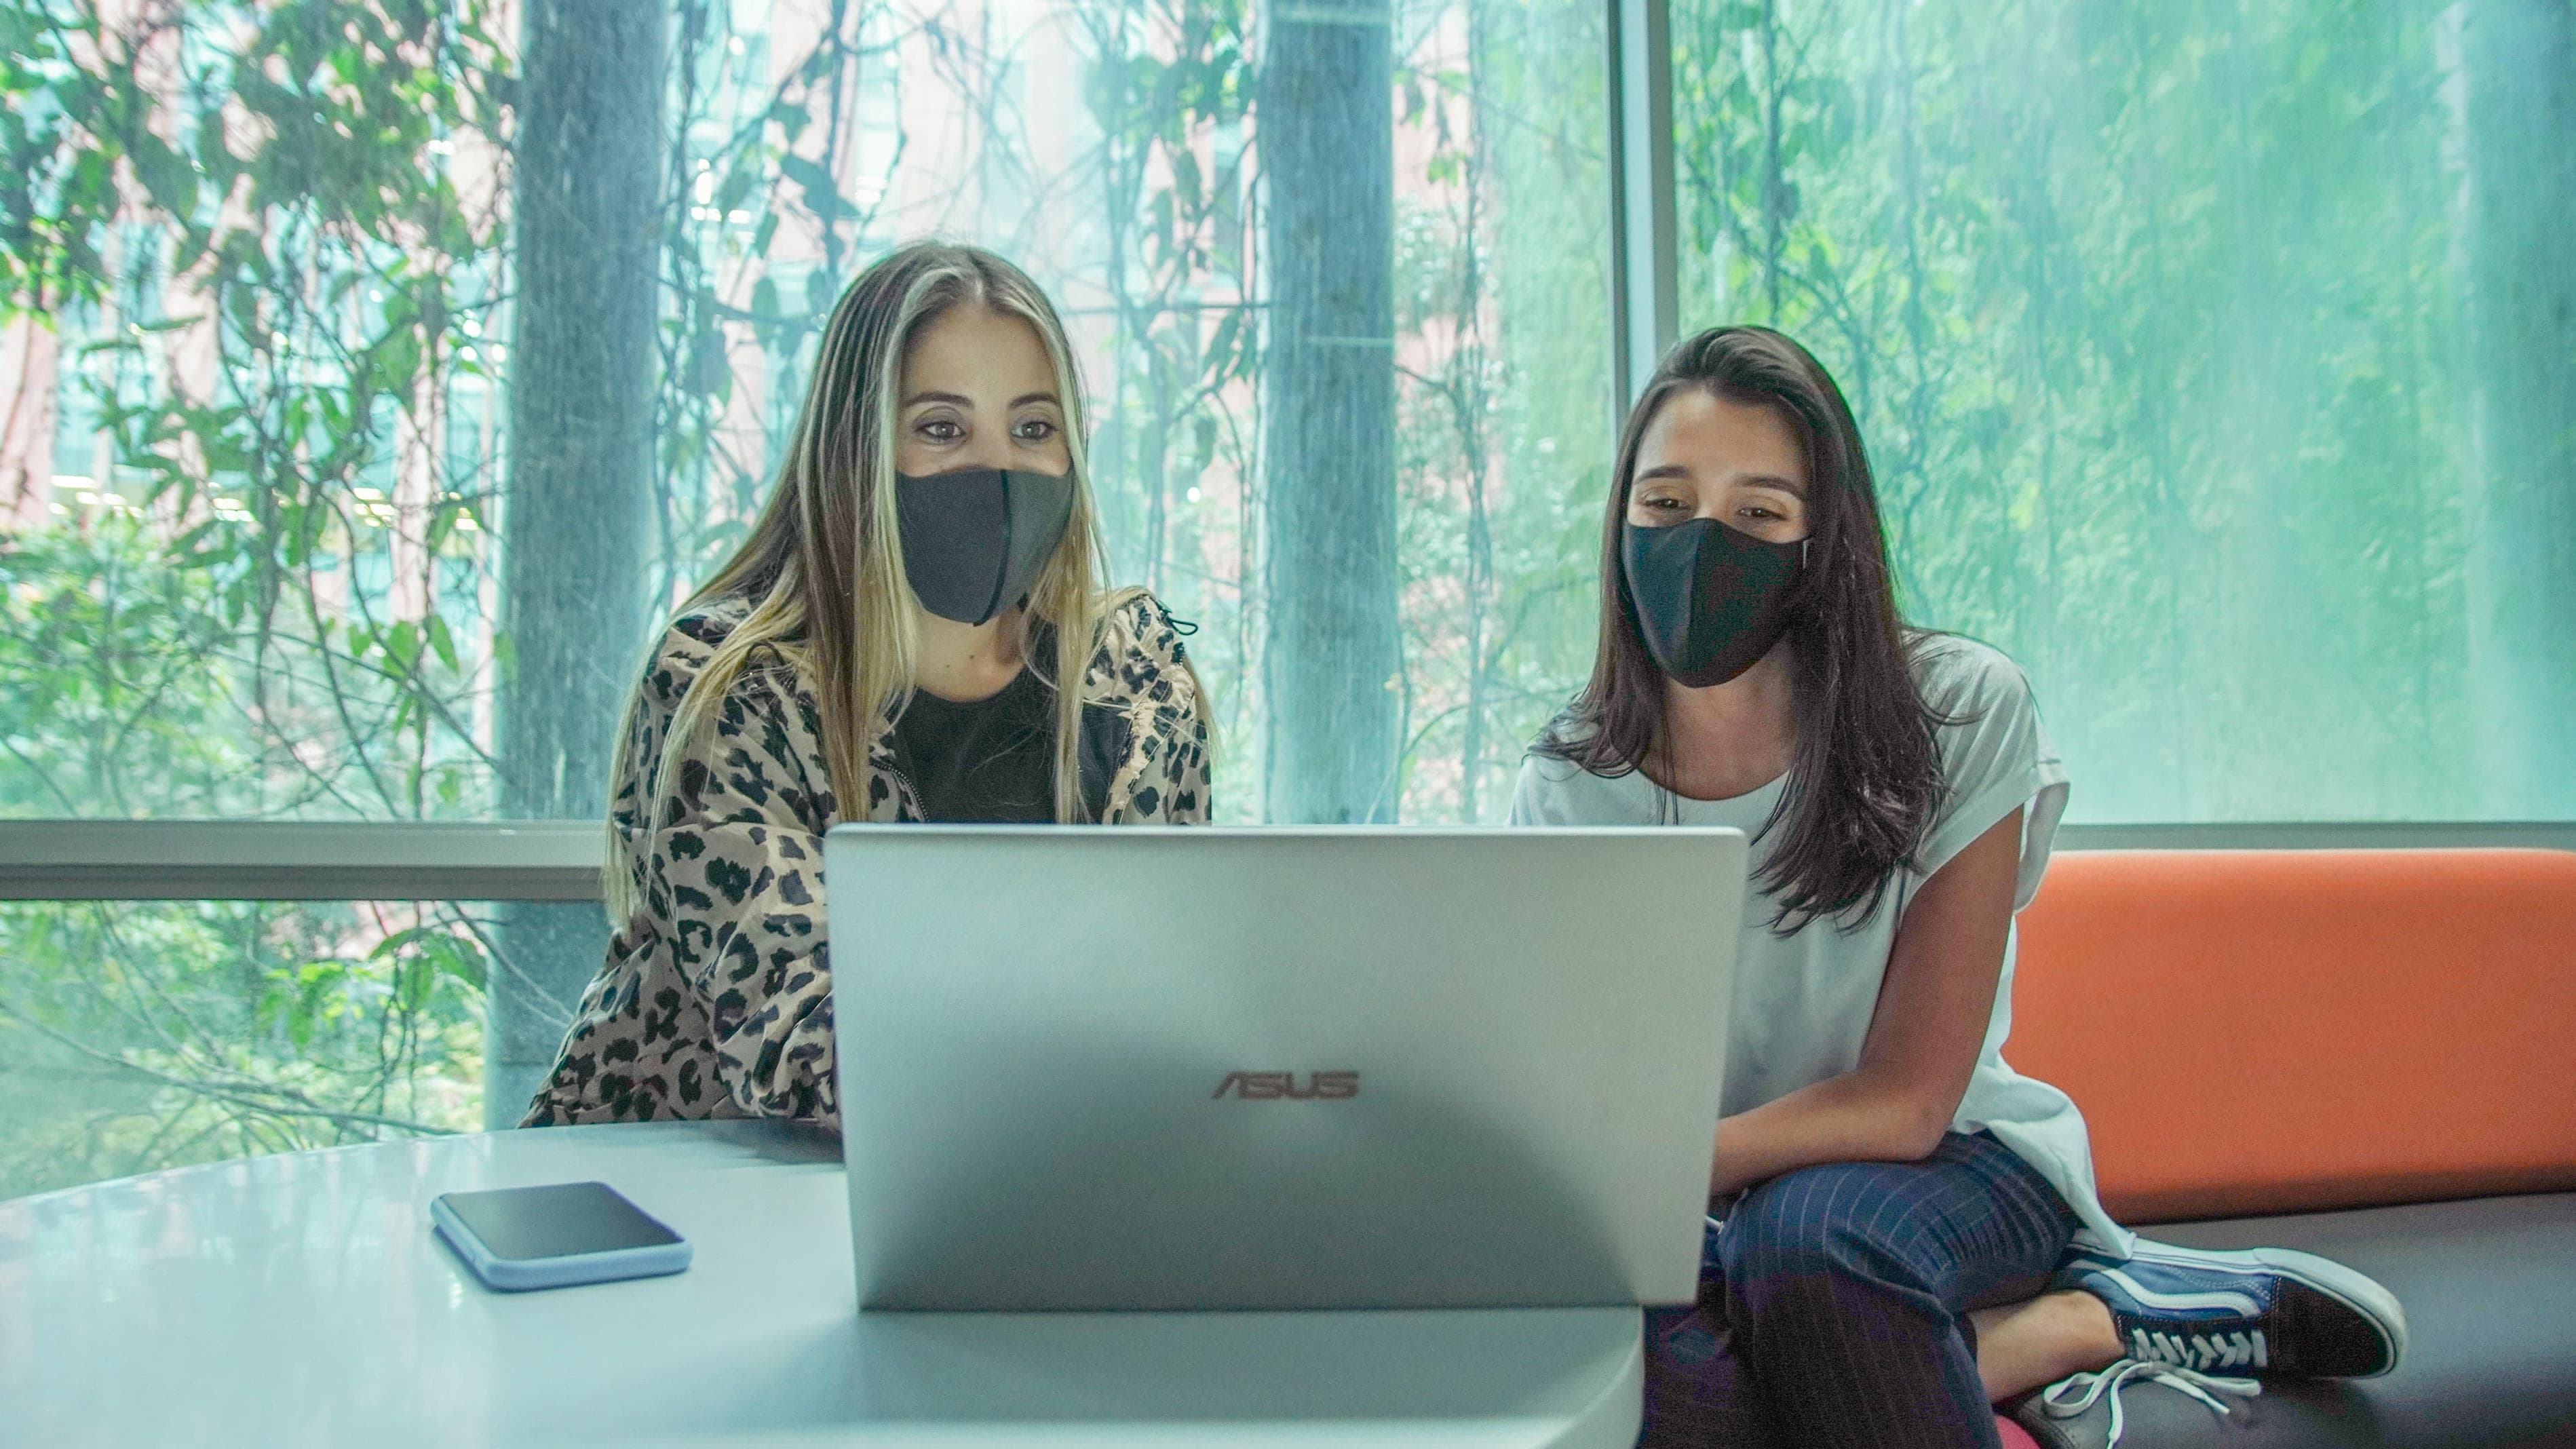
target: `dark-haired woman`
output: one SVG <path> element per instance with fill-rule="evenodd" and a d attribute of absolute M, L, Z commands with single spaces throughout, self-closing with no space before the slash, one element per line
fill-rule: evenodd
<path fill-rule="evenodd" d="M 1754 838 L 1752 897 L 1739 955 L 1701 1296 L 1696 1308 L 1650 1315 L 1645 1443 L 1996 1446 L 1991 1404 L 2051 1383 L 2047 1400 L 2072 1408 L 2145 1377 L 2202 1397 L 2256 1391 L 2249 1374 L 2364 1375 L 2387 1372 L 2404 1347 L 2404 1321 L 2393 1296 L 2360 1274 L 2309 1254 L 2192 1252 L 2134 1239 L 2097 1202 L 2083 1118 L 2066 1095 L 2005 1065 L 2015 914 L 2037 889 L 2069 786 L 2020 669 L 1989 646 L 1907 627 L 1898 617 L 1868 462 L 1844 398 L 1812 356 L 1778 332 L 1739 326 L 1701 333 L 1670 352 L 1627 420 L 1605 518 L 1600 636 L 1590 685 L 1532 748 L 1514 798 L 1515 825 L 1736 825 Z"/>

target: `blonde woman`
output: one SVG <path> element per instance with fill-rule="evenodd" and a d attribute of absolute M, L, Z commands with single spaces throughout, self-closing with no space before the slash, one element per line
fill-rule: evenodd
<path fill-rule="evenodd" d="M 980 248 L 934 243 L 904 247 L 866 270 L 835 307 L 778 483 L 745 544 L 683 607 L 654 650 L 626 708 L 609 823 L 608 908 L 619 929 L 524 1125 L 764 1115 L 839 1123 L 820 837 L 837 820 L 1203 823 L 1208 816 L 1208 733 L 1198 684 L 1168 615 L 1144 590 L 1106 590 L 1087 483 L 1079 384 L 1055 309 L 1021 270 Z"/>

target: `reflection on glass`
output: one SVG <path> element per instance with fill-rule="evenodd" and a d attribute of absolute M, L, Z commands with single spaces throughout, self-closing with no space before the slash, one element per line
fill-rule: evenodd
<path fill-rule="evenodd" d="M 0 1119 L 0 1199 L 117 1176 L 231 1157 L 481 1128 L 484 987 L 491 971 L 504 969 L 483 911 L 452 903 L 303 903 L 210 902 L 0 902 L 0 1095 L 11 1107 Z"/>
<path fill-rule="evenodd" d="M 1804 340 L 1845 384 L 1873 451 L 1909 607 L 1921 621 L 1990 638 L 2028 667 L 2076 782 L 2073 817 L 2097 820 L 2568 818 L 2576 815 L 2576 360 L 2576 276 L 2540 218 L 2576 205 L 2565 83 L 2541 71 L 2576 48 L 2576 21 L 2561 7 L 2294 4 L 2199 18 L 2147 0 L 2078 7 L 2045 3 L 1787 4 L 1675 0 L 1674 109 L 1684 324 L 1770 322 Z"/>
<path fill-rule="evenodd" d="M 1609 433 L 1600 36 L 1592 9 L 1514 0 L 1344 7 L 1364 25 L 1319 26 L 1236 0 L 681 4 L 659 55 L 584 31 L 531 60 L 516 8 L 476 2 L 392 18 L 348 0 L 345 26 L 270 7 L 177 7 L 142 30 L 116 6 L 73 0 L 108 40 L 31 58 L 12 103 L 70 113 L 36 183 L 63 201 L 52 229 L 15 247 L 0 380 L 18 399 L 0 446 L 0 813 L 470 819 L 516 808 L 583 812 L 581 790 L 498 789 L 497 780 L 588 770 L 560 741 L 607 735 L 609 719 L 564 721 L 547 760 L 511 760 L 510 707 L 601 709 L 554 664 L 519 672 L 512 568 L 670 600 L 727 551 L 767 484 L 821 322 L 840 285 L 895 241 L 937 232 L 987 243 L 1025 263 L 1065 308 L 1096 405 L 1095 470 L 1117 576 L 1152 586 L 1186 618 L 1224 728 L 1220 812 L 1257 816 L 1274 744 L 1339 727 L 1269 696 L 1265 651 L 1326 662 L 1296 698 L 1360 700 L 1373 741 L 1347 761 L 1302 765 L 1334 808 L 1415 819 L 1492 818 L 1522 743 L 1571 686 L 1585 647 L 1584 535 Z M 518 295 L 549 232 L 516 222 L 500 144 L 513 85 L 542 88 L 570 61 L 657 69 L 660 165 L 625 179 L 659 205 L 649 471 L 633 487 L 649 523 L 635 545 L 512 496 L 510 428 L 561 404 L 555 372 L 515 373 Z M 1261 78 L 1254 60 L 1299 47 L 1372 46 L 1387 126 L 1341 125 L 1353 97 Z M 1365 533 L 1392 543 L 1315 624 L 1277 623 L 1269 558 L 1340 553 Z M 1299 141 L 1310 179 L 1374 189 L 1373 217 L 1304 232 L 1280 219 L 1263 174 Z M 1284 235 L 1325 281 L 1378 299 L 1358 325 L 1329 308 L 1272 316 Z M 1327 365 L 1369 416 L 1302 408 L 1265 430 L 1264 401 Z M 123 186 L 77 187 L 115 117 L 153 115 Z M 541 651 L 624 677 L 639 628 Z"/>

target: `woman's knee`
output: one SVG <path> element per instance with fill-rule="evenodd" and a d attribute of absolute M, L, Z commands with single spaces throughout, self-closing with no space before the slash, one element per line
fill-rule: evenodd
<path fill-rule="evenodd" d="M 1721 1258 L 1729 1283 L 1808 1278 L 1824 1275 L 1904 1280 L 1916 1277 L 1887 1228 L 1905 1214 L 1892 1210 L 1897 1188 L 1889 1182 L 1885 1164 L 1843 1163 L 1805 1167 L 1754 1187 L 1736 1204 L 1719 1236 Z"/>

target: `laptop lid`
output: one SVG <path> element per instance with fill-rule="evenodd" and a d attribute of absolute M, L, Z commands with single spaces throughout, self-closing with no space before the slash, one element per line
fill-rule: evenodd
<path fill-rule="evenodd" d="M 1402 1308 L 1686 1303 L 1695 1293 L 1745 870 L 1745 837 L 1723 829 L 1057 828 L 908 825 L 836 827 L 826 841 L 841 1108 L 861 1306 L 929 1310 Z"/>

